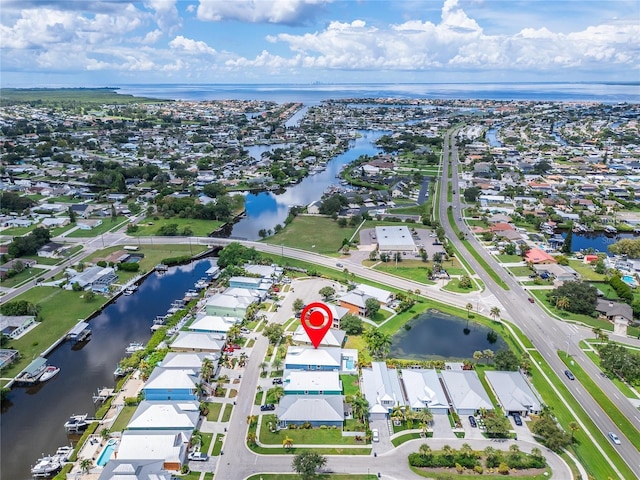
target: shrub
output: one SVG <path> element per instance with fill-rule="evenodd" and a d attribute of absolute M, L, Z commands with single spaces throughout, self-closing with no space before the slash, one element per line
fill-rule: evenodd
<path fill-rule="evenodd" d="M 502 462 L 499 466 L 497 472 L 503 475 L 508 475 L 509 473 L 509 467 L 506 463 Z"/>
<path fill-rule="evenodd" d="M 483 467 L 481 465 L 477 465 L 472 469 L 478 474 L 483 474 Z"/>

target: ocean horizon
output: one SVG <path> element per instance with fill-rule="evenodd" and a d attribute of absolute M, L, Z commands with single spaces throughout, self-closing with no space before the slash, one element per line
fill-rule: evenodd
<path fill-rule="evenodd" d="M 362 98 L 380 98 L 454 100 L 538 101 L 590 102 L 605 103 L 640 103 L 640 82 L 481 82 L 477 83 L 330 83 L 290 84 L 278 83 L 268 84 L 189 84 L 181 83 L 159 84 L 122 84 L 113 86 L 119 93 L 161 99 L 192 101 L 217 100 L 267 100 L 279 103 L 292 102 L 300 102 L 306 104 L 316 104 L 328 99 Z"/>

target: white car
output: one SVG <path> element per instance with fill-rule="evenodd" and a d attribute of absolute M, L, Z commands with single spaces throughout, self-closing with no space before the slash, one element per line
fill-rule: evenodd
<path fill-rule="evenodd" d="M 616 434 L 612 432 L 609 432 L 608 435 L 614 444 L 619 445 L 621 445 L 621 441 L 620 440 Z"/>
<path fill-rule="evenodd" d="M 375 442 L 379 442 L 379 433 L 378 429 L 372 429 L 372 441 Z"/>
<path fill-rule="evenodd" d="M 207 461 L 209 457 L 208 456 L 208 455 L 202 452 L 192 452 L 188 454 L 188 459 L 192 461 Z"/>

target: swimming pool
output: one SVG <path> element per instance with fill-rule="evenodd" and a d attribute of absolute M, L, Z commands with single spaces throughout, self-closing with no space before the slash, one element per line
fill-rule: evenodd
<path fill-rule="evenodd" d="M 105 465 L 109 460 L 116 448 L 116 443 L 117 443 L 115 439 L 110 439 L 105 447 L 102 451 L 97 460 L 96 464 L 101 467 Z"/>
<path fill-rule="evenodd" d="M 638 284 L 634 277 L 629 275 L 623 275 L 621 279 L 626 283 L 631 286 L 634 287 L 638 285 Z"/>

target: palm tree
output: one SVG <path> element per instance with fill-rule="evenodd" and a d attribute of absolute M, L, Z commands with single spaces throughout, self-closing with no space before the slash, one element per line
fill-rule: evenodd
<path fill-rule="evenodd" d="M 83 473 L 88 473 L 91 468 L 93 464 L 92 460 L 87 458 L 85 458 L 80 461 L 80 467 Z"/>
<path fill-rule="evenodd" d="M 255 415 L 248 415 L 246 420 L 248 425 L 251 426 L 255 424 L 257 420 L 257 416 Z"/>
<path fill-rule="evenodd" d="M 284 388 L 281 386 L 277 386 L 271 389 L 271 393 L 276 400 L 277 401 L 284 396 Z"/>
<path fill-rule="evenodd" d="M 286 437 L 282 442 L 282 444 L 285 449 L 289 449 L 293 447 L 293 439 L 288 436 L 286 436 Z"/>
<path fill-rule="evenodd" d="M 244 367 L 246 365 L 247 355 L 247 354 L 243 352 L 240 354 L 239 361 L 239 365 L 240 367 Z"/>
<path fill-rule="evenodd" d="M 561 310 L 567 310 L 570 304 L 570 300 L 565 296 L 563 296 L 556 299 L 556 308 L 557 308 Z"/>
<path fill-rule="evenodd" d="M 571 444 L 575 443 L 574 442 L 574 436 L 575 432 L 579 430 L 579 425 L 574 421 L 573 421 L 568 424 L 568 425 L 571 432 Z"/>
<path fill-rule="evenodd" d="M 202 379 L 208 382 L 212 376 L 214 371 L 213 361 L 209 358 L 205 358 L 202 362 L 200 374 Z"/>
<path fill-rule="evenodd" d="M 280 356 L 276 356 L 273 361 L 272 363 L 273 367 L 276 371 L 280 369 L 282 365 L 283 360 L 282 359 Z"/>
<path fill-rule="evenodd" d="M 257 444 L 256 439 L 257 441 L 257 437 L 255 432 L 248 432 L 247 437 L 247 443 L 252 446 L 254 446 Z"/>
<path fill-rule="evenodd" d="M 468 313 L 468 318 L 470 317 L 470 313 L 473 308 L 473 304 L 470 302 L 466 304 L 466 307 L 465 307 Z"/>
<path fill-rule="evenodd" d="M 445 457 L 453 457 L 454 453 L 454 449 L 450 446 L 448 445 L 444 445 L 442 448 L 442 455 Z"/>
<path fill-rule="evenodd" d="M 370 354 L 375 358 L 379 358 L 384 359 L 389 353 L 392 342 L 391 335 L 383 332 L 376 328 L 369 328 L 363 335 L 364 338 L 367 344 L 367 348 Z"/>
<path fill-rule="evenodd" d="M 477 364 L 483 357 L 483 355 L 482 351 L 476 351 L 473 353 L 473 357 Z"/>
<path fill-rule="evenodd" d="M 488 361 L 493 359 L 494 357 L 494 353 L 493 351 L 489 349 L 485 349 L 482 353 L 483 357 L 487 359 Z"/>
<path fill-rule="evenodd" d="M 364 423 L 365 419 L 369 414 L 369 404 L 365 397 L 360 393 L 356 393 L 358 394 L 354 395 L 351 403 L 353 411 L 353 417 Z"/>
<path fill-rule="evenodd" d="M 394 405 L 392 412 L 390 416 L 394 423 L 398 423 L 401 422 L 406 421 L 407 417 L 403 407 L 398 405 L 396 405 L 395 407 Z"/>
<path fill-rule="evenodd" d="M 467 457 L 471 457 L 475 454 L 472 448 L 468 443 L 463 443 L 460 449 L 460 453 L 464 456 Z"/>
<path fill-rule="evenodd" d="M 110 430 L 107 428 L 103 428 L 100 432 L 101 439 L 104 440 L 108 440 L 110 437 Z"/>
<path fill-rule="evenodd" d="M 259 364 L 259 368 L 261 369 L 262 373 L 262 375 L 266 375 L 266 370 L 268 367 L 268 363 L 264 361 Z"/>
<path fill-rule="evenodd" d="M 417 412 L 417 419 L 427 425 L 431 423 L 433 420 L 433 414 L 429 408 L 423 408 Z M 425 428 L 425 432 L 426 434 L 426 430 Z"/>
<path fill-rule="evenodd" d="M 198 447 L 201 445 L 202 441 L 202 435 L 199 430 L 194 430 L 191 437 L 190 444 L 191 447 Z"/>
<path fill-rule="evenodd" d="M 421 455 L 428 456 L 431 452 L 431 447 L 426 443 L 422 443 L 419 448 L 419 452 Z"/>
<path fill-rule="evenodd" d="M 494 306 L 495 307 L 492 307 L 490 311 L 490 315 L 494 320 L 495 322 L 500 316 L 500 310 L 498 307 Z"/>

